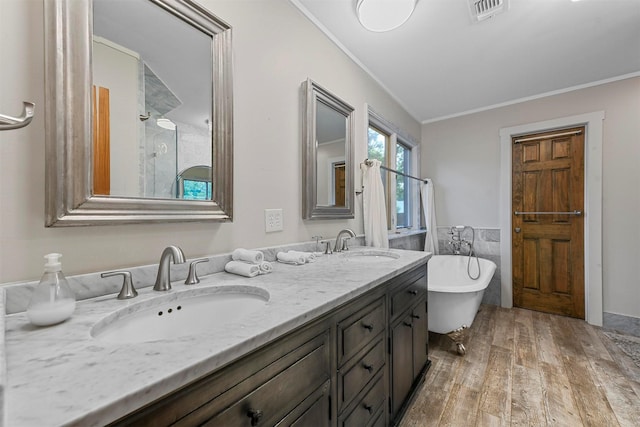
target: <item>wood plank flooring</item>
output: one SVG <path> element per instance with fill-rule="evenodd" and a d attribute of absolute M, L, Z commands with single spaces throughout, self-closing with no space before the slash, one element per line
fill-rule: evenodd
<path fill-rule="evenodd" d="M 598 327 L 594 327 L 581 320 L 520 309 L 505 309 L 495 306 L 483 305 L 468 333 L 465 344 L 467 351 L 465 356 L 457 355 L 454 344 L 444 335 L 430 334 L 430 357 L 432 365 L 424 383 L 402 421 L 399 427 L 448 426 L 457 427 L 480 426 L 549 426 L 640 427 L 640 369 Z"/>

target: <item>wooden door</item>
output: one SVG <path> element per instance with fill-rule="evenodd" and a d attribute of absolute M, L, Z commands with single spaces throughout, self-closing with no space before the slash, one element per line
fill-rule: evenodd
<path fill-rule="evenodd" d="M 513 306 L 584 319 L 584 187 L 584 127 L 513 138 L 512 235 Z"/>
<path fill-rule="evenodd" d="M 346 177 L 345 174 L 345 163 L 334 164 L 334 177 L 335 189 L 334 187 L 335 195 L 335 206 L 345 206 Z"/>
<path fill-rule="evenodd" d="M 110 97 L 110 93 L 109 89 L 102 87 L 97 88 L 94 84 L 92 97 L 93 105 L 93 165 L 93 195 L 110 195 Z"/>

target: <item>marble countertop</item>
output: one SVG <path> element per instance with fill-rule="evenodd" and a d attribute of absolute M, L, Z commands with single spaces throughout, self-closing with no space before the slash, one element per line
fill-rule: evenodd
<path fill-rule="evenodd" d="M 128 344 L 109 343 L 92 338 L 90 333 L 92 326 L 115 310 L 155 297 L 159 294 L 148 287 L 140 290 L 137 298 L 125 301 L 117 300 L 113 294 L 80 301 L 72 318 L 61 324 L 44 328 L 33 327 L 23 312 L 5 316 L 5 345 L 7 372 L 5 394 L 5 425 L 19 427 L 72 425 L 97 426 L 113 421 L 234 360 L 307 322 L 347 302 L 399 274 L 427 261 L 430 253 L 390 249 L 400 257 L 374 263 L 341 254 L 319 257 L 316 262 L 298 266 L 273 263 L 273 273 L 250 278 L 220 272 L 201 277 L 201 284 L 188 286 L 174 281 L 172 292 L 179 292 L 188 288 L 222 286 L 254 286 L 266 290 L 270 296 L 265 308 L 228 323 L 224 330 L 160 341 Z"/>

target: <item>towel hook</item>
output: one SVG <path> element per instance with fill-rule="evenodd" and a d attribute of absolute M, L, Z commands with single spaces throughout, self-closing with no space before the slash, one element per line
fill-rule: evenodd
<path fill-rule="evenodd" d="M 31 121 L 34 115 L 35 104 L 34 103 L 23 101 L 23 109 L 22 116 L 18 118 L 0 114 L 0 130 L 8 130 L 21 128 L 27 126 Z"/>

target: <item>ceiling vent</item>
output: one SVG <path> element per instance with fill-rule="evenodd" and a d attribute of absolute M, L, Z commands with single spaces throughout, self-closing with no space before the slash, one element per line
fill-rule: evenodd
<path fill-rule="evenodd" d="M 470 13 L 473 21 L 478 22 L 491 18 L 494 16 L 507 10 L 509 5 L 509 0 L 468 0 Z"/>

